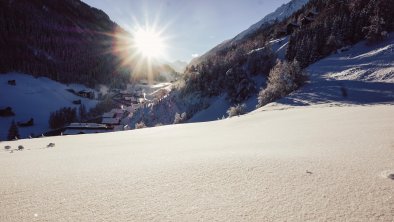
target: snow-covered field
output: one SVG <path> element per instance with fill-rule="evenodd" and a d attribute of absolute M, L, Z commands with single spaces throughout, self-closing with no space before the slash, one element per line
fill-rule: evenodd
<path fill-rule="evenodd" d="M 0 140 L 5 140 L 12 120 L 23 122 L 27 122 L 30 118 L 34 118 L 34 126 L 30 127 L 18 128 L 22 138 L 27 138 L 29 134 L 33 133 L 39 135 L 49 130 L 49 126 L 48 122 L 50 113 L 64 107 L 79 107 L 71 102 L 81 99 L 81 102 L 88 108 L 95 106 L 97 101 L 79 97 L 67 91 L 66 89 L 73 89 L 77 91 L 83 90 L 88 88 L 78 84 L 70 84 L 68 86 L 44 77 L 36 78 L 30 75 L 14 73 L 0 74 L 0 109 L 11 106 L 16 115 L 11 117 L 0 117 Z M 16 80 L 16 85 L 14 86 L 6 84 L 8 80 Z"/>
<path fill-rule="evenodd" d="M 9 142 L 1 142 L 0 161 L 0 221 L 220 221 L 392 221 L 394 217 L 394 182 L 389 175 L 394 173 L 394 106 L 389 105 L 336 107 L 314 106 L 277 111 L 258 111 L 244 116 L 213 122 L 167 126 L 114 133 L 44 138 Z M 22 144 L 26 150 L 11 152 L 2 148 L 7 145 L 14 149 Z M 45 148 L 51 141 L 57 145 L 52 148 Z"/>

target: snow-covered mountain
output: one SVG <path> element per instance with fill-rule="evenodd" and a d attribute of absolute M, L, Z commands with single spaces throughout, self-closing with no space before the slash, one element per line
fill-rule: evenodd
<path fill-rule="evenodd" d="M 281 21 L 287 18 L 307 4 L 311 0 L 292 0 L 288 3 L 284 4 L 278 8 L 273 12 L 267 15 L 261 20 L 239 34 L 232 39 L 226 40 L 221 43 L 199 57 L 195 58 L 190 62 L 189 66 L 197 64 L 200 62 L 205 60 L 219 51 L 228 47 L 232 44 L 236 43 L 238 41 L 243 39 L 257 31 L 262 27 L 266 25 L 271 24 L 275 21 Z"/>
<path fill-rule="evenodd" d="M 177 60 L 168 64 L 175 70 L 175 71 L 179 73 L 183 73 L 185 69 L 188 64 L 187 62 L 179 60 Z"/>
<path fill-rule="evenodd" d="M 272 23 L 276 21 L 281 21 L 292 15 L 292 14 L 300 9 L 306 4 L 310 1 L 308 0 L 291 0 L 288 4 L 284 4 L 278 8 L 273 12 L 265 16 L 263 19 L 256 23 L 251 26 L 246 30 L 237 35 L 233 40 L 240 40 L 248 35 L 252 34 L 260 28 L 264 26 Z"/>

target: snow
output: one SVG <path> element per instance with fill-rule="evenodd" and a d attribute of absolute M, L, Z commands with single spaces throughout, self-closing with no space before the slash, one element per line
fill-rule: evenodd
<path fill-rule="evenodd" d="M 260 28 L 265 25 L 271 24 L 271 23 L 275 22 L 275 20 L 281 21 L 287 18 L 300 9 L 310 1 L 308 0 L 293 0 L 286 4 L 284 4 L 273 12 L 267 15 L 261 20 L 250 27 L 246 30 L 237 35 L 234 39 L 235 41 L 240 40 L 251 34 L 255 32 Z"/>
<path fill-rule="evenodd" d="M 243 116 L 219 121 L 194 124 L 185 124 L 111 133 L 43 138 L 0 143 L 2 147 L 9 145 L 14 149 L 20 144 L 26 148 L 21 151 L 0 150 L 0 189 L 1 200 L 0 221 L 152 221 L 361 221 L 391 221 L 394 216 L 393 180 L 388 178 L 394 171 L 393 137 L 394 133 L 394 105 L 376 105 L 371 106 L 331 107 L 312 106 L 278 111 L 260 111 Z M 46 148 L 49 143 L 56 143 L 54 148 Z"/>
<path fill-rule="evenodd" d="M 0 74 L 0 108 L 2 109 L 8 106 L 11 106 L 16 115 L 12 117 L 0 117 L 0 140 L 7 138 L 8 129 L 13 119 L 16 121 L 26 121 L 34 117 L 34 126 L 24 128 L 20 127 L 19 132 L 23 138 L 27 138 L 29 134 L 33 133 L 36 135 L 40 135 L 49 130 L 49 126 L 48 122 L 50 113 L 64 107 L 79 107 L 71 102 L 81 99 L 82 104 L 83 104 L 88 108 L 94 107 L 97 101 L 79 97 L 67 91 L 66 89 L 73 89 L 77 91 L 88 88 L 78 84 L 71 84 L 68 86 L 44 77 L 36 78 L 30 75 L 15 73 L 8 73 L 6 74 Z M 7 80 L 16 79 L 16 86 L 7 85 Z"/>
<path fill-rule="evenodd" d="M 275 39 L 269 42 L 268 43 L 266 46 L 267 47 L 270 47 L 273 52 L 277 55 L 278 59 L 283 60 L 285 59 L 286 52 L 289 41 L 289 36 L 288 36 L 277 39 Z M 262 47 L 263 48 L 258 48 L 250 51 L 248 54 L 259 51 L 264 49 L 266 47 Z"/>
<path fill-rule="evenodd" d="M 389 37 L 384 41 L 375 45 L 368 45 L 363 41 L 349 48 L 349 50 L 329 56 L 313 64 L 306 69 L 310 78 L 310 82 L 300 89 L 292 94 L 269 105 L 267 108 L 289 106 L 298 106 L 322 104 L 341 105 L 354 105 L 377 104 L 394 104 L 394 33 L 391 33 Z M 346 92 L 346 97 L 342 94 Z"/>

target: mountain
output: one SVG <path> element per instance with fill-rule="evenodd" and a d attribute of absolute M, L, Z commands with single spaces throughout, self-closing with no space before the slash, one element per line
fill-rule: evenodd
<path fill-rule="evenodd" d="M 188 63 L 183 61 L 178 60 L 170 63 L 169 64 L 175 71 L 179 73 L 183 73 L 184 72 L 186 67 L 187 67 Z"/>
<path fill-rule="evenodd" d="M 260 29 L 262 29 L 276 22 L 279 22 L 291 16 L 292 14 L 300 9 L 311 0 L 291 0 L 291 1 L 283 5 L 278 8 L 273 12 L 267 15 L 262 19 L 258 22 L 254 24 L 233 38 L 228 40 L 224 41 L 210 50 L 199 57 L 195 58 L 191 61 L 189 65 L 195 65 L 209 58 L 220 51 L 230 47 L 240 41 L 255 33 Z"/>
<path fill-rule="evenodd" d="M 130 69 L 121 67 L 121 62 L 115 47 L 117 43 L 114 35 L 127 34 L 102 11 L 92 7 L 79 0 L 64 0 L 60 1 L 44 0 L 0 0 L 0 7 L 0 49 L 0 73 L 15 72 L 27 73 L 37 76 L 45 76 L 64 83 L 76 82 L 92 86 L 99 83 L 121 85 L 129 80 Z"/>
<path fill-rule="evenodd" d="M 259 100 L 258 107 L 277 100 L 293 92 L 308 83 L 302 69 L 308 71 L 308 67 L 321 60 L 339 51 L 345 51 L 361 41 L 366 40 L 363 44 L 372 45 L 381 44 L 387 44 L 388 33 L 394 31 L 394 19 L 391 15 L 394 10 L 394 4 L 389 0 L 310 0 L 307 4 L 284 20 L 280 22 L 275 22 L 259 29 L 255 33 L 245 36 L 242 41 L 224 42 L 190 64 L 187 68 L 184 76 L 168 97 L 159 104 L 136 112 L 135 119 L 131 125 L 137 122 L 143 121 L 149 126 L 153 126 L 159 123 L 164 124 L 173 123 L 175 114 L 185 112 L 188 121 L 204 121 L 217 119 L 226 116 L 226 108 L 243 103 L 247 106 L 244 111 L 248 112 L 254 110 L 257 99 Z M 351 83 L 351 87 L 373 88 L 382 84 L 371 83 L 366 86 L 359 83 Z M 372 98 L 385 100 L 388 98 L 379 93 L 367 95 Z M 362 63 L 353 63 L 368 74 L 368 67 L 364 67 Z M 270 78 L 273 69 L 278 76 Z M 278 85 L 272 83 L 276 78 Z M 328 86 L 323 83 L 322 89 Z M 335 64 L 331 68 L 334 73 Z M 392 85 L 384 85 L 384 89 Z M 385 74 L 386 78 L 392 78 Z M 260 100 L 266 96 L 266 100 Z M 349 65 L 353 61 L 349 60 Z M 331 73 L 328 69 L 326 73 Z"/>
<path fill-rule="evenodd" d="M 257 30 L 275 22 L 282 21 L 287 18 L 291 16 L 292 14 L 300 9 L 310 1 L 308 0 L 292 0 L 288 3 L 284 4 L 278 8 L 273 12 L 265 16 L 263 19 L 256 23 L 251 26 L 246 30 L 237 35 L 233 40 L 240 40 L 244 38 L 248 35 L 252 34 L 257 31 Z"/>

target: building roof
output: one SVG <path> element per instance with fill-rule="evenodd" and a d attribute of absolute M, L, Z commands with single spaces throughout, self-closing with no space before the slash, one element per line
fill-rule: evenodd
<path fill-rule="evenodd" d="M 120 118 L 103 118 L 102 120 L 102 124 L 119 124 L 120 122 Z"/>
<path fill-rule="evenodd" d="M 66 129 L 63 133 L 63 135 L 71 135 L 86 134 L 101 133 L 110 132 L 114 131 L 111 129 Z"/>
<path fill-rule="evenodd" d="M 104 118 L 111 118 L 115 117 L 115 113 L 113 112 L 109 112 L 105 113 L 101 116 Z"/>
<path fill-rule="evenodd" d="M 87 129 L 92 128 L 101 128 L 106 129 L 107 127 L 107 126 L 103 124 L 91 123 L 72 123 L 66 127 L 67 129 L 76 128 L 83 128 Z"/>

